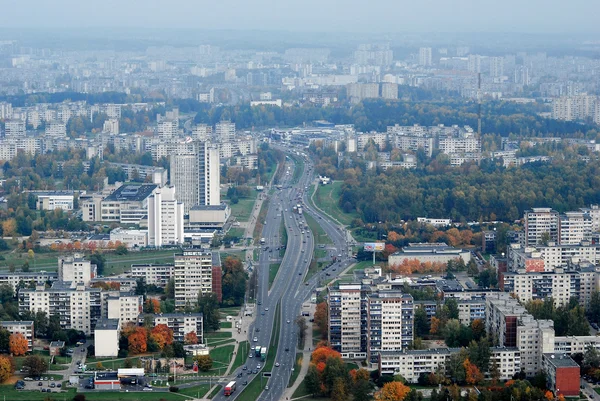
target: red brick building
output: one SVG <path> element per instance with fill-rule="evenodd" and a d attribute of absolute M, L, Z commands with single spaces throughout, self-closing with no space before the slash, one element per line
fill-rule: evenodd
<path fill-rule="evenodd" d="M 547 375 L 547 381 L 548 387 L 557 396 L 561 394 L 566 397 L 573 396 L 579 396 L 580 390 L 580 367 L 571 357 L 566 354 L 560 353 L 544 353 L 542 360 L 543 368 Z"/>

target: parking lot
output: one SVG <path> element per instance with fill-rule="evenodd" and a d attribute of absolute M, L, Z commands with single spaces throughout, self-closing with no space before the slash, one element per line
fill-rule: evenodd
<path fill-rule="evenodd" d="M 24 380 L 24 390 L 36 391 L 51 392 L 60 392 L 62 389 L 62 385 L 60 381 L 52 380 L 51 381 L 52 377 L 42 377 L 41 380 Z"/>

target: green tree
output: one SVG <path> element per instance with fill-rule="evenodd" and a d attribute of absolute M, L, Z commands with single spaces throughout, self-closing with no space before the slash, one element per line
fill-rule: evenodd
<path fill-rule="evenodd" d="M 243 303 L 245 294 L 248 277 L 243 267 L 243 263 L 239 259 L 232 257 L 227 257 L 223 263 L 223 277 L 222 282 L 223 300 L 223 304 L 227 306 L 238 306 Z"/>
<path fill-rule="evenodd" d="M 105 258 L 100 252 L 97 251 L 92 253 L 89 257 L 90 263 L 96 265 L 97 269 L 97 273 L 99 276 L 104 275 L 104 271 L 106 259 Z"/>
<path fill-rule="evenodd" d="M 44 358 L 39 355 L 30 355 L 25 358 L 23 362 L 23 367 L 28 368 L 28 372 L 30 376 L 40 376 L 48 370 L 48 364 L 45 358 Z"/>
<path fill-rule="evenodd" d="M 219 322 L 220 316 L 218 310 L 218 302 L 216 294 L 210 293 L 202 294 L 200 291 L 198 298 L 198 311 L 203 313 L 204 324 L 203 325 L 205 331 L 217 331 L 220 326 Z"/>
<path fill-rule="evenodd" d="M 448 310 L 448 318 L 451 319 L 458 319 L 459 317 L 459 312 L 458 303 L 455 298 L 450 298 L 445 301 L 445 306 Z"/>
<path fill-rule="evenodd" d="M 430 329 L 429 324 L 426 313 L 424 308 L 416 308 L 414 315 L 414 325 L 416 336 L 421 337 L 429 333 Z"/>
<path fill-rule="evenodd" d="M 319 374 L 315 365 L 310 363 L 307 373 L 305 377 L 304 383 L 307 391 L 314 397 L 320 394 L 320 381 Z"/>
<path fill-rule="evenodd" d="M 9 352 L 9 344 L 10 332 L 6 329 L 2 327 L 1 329 L 0 327 L 0 352 L 7 353 Z"/>
<path fill-rule="evenodd" d="M 198 355 L 193 358 L 197 363 L 198 364 L 198 368 L 200 371 L 207 372 L 211 370 L 213 365 L 213 361 L 211 357 L 208 355 Z"/>

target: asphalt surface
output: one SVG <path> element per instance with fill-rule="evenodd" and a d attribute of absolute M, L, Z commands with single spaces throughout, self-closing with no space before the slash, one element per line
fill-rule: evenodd
<path fill-rule="evenodd" d="M 280 329 L 279 340 L 275 361 L 280 366 L 273 366 L 270 377 L 264 377 L 264 362 L 255 357 L 246 359 L 246 371 L 242 367 L 231 373 L 232 380 L 238 382 L 236 391 L 232 396 L 226 397 L 221 393 L 212 399 L 217 400 L 235 399 L 244 389 L 243 381 L 251 381 L 256 374 L 248 373 L 255 369 L 262 376 L 261 383 L 263 391 L 257 400 L 279 400 L 287 387 L 295 362 L 298 330 L 295 320 L 301 313 L 302 304 L 309 299 L 314 290 L 326 279 L 331 279 L 351 263 L 345 230 L 329 220 L 326 216 L 308 206 L 306 199 L 306 189 L 314 180 L 313 166 L 307 161 L 298 183 L 291 184 L 296 166 L 289 160 L 285 168 L 289 168 L 289 175 L 285 175 L 281 183 L 284 189 L 278 190 L 271 196 L 262 235 L 266 242 L 261 249 L 259 260 L 255 265 L 258 269 L 257 303 L 254 322 L 249 326 L 248 339 L 252 346 L 269 347 L 271 340 L 277 305 L 280 304 Z M 292 208 L 302 202 L 303 213 L 310 213 L 334 242 L 333 249 L 343 256 L 339 262 L 304 282 L 312 257 L 315 245 L 313 236 L 303 216 L 296 213 Z M 282 245 L 279 231 L 282 218 L 286 227 L 288 239 L 286 249 L 278 274 L 269 292 L 269 266 L 278 255 L 277 247 Z M 262 370 L 256 368 L 259 363 Z M 236 377 L 241 373 L 242 377 Z"/>

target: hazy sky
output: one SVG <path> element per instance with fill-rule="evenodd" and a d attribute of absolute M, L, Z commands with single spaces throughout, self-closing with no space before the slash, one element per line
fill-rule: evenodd
<path fill-rule="evenodd" d="M 458 32 L 599 33 L 600 29 L 597 19 L 600 14 L 600 0 L 355 0 L 131 0 L 0 0 L 1 19 L 0 27 L 38 27 L 42 28 L 117 27 L 228 29 L 290 30 L 295 31 Z"/>

